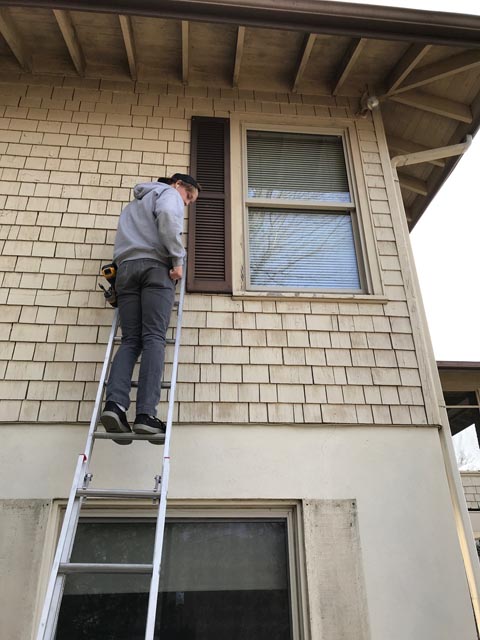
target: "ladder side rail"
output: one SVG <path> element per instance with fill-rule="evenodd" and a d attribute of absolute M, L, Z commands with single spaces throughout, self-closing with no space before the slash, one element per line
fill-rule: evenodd
<path fill-rule="evenodd" d="M 68 521 L 64 544 L 60 558 L 60 564 L 56 571 L 57 572 L 51 604 L 47 623 L 45 636 L 47 640 L 54 640 L 64 591 L 66 577 L 61 570 L 62 564 L 68 562 L 70 559 L 73 547 L 83 499 L 77 496 L 73 503 L 73 507 Z M 83 456 L 84 464 L 87 462 Z M 80 476 L 79 482 L 82 480 Z"/>
<path fill-rule="evenodd" d="M 59 602 L 55 602 L 55 611 L 53 611 L 54 607 L 54 598 L 60 600 L 62 588 L 58 586 L 58 579 L 63 582 L 63 578 L 59 577 L 58 572 L 59 566 L 63 559 L 68 535 L 71 531 L 71 525 L 78 516 L 78 510 L 75 503 L 80 501 L 76 498 L 76 492 L 77 486 L 83 476 L 85 460 L 84 454 L 80 454 L 78 458 L 71 489 L 56 550 L 44 601 L 44 604 L 37 634 L 37 640 L 49 640 L 54 638 L 50 630 L 50 636 L 46 635 L 47 627 L 51 630 L 52 613 L 55 613 L 54 619 L 58 613 L 58 606 Z"/>
<path fill-rule="evenodd" d="M 119 313 L 118 308 L 115 311 L 110 331 L 106 349 L 105 356 L 100 377 L 95 401 L 86 442 L 84 453 L 87 459 L 87 467 L 89 462 L 94 442 L 94 435 L 99 419 L 105 387 L 106 378 L 111 364 L 115 337 L 119 323 Z"/>
<path fill-rule="evenodd" d="M 78 459 L 69 496 L 62 526 L 51 570 L 36 640 L 53 640 L 55 632 L 63 591 L 65 577 L 58 574 L 60 564 L 67 562 L 70 558 L 79 517 L 82 498 L 78 498 L 76 494 L 88 469 L 89 461 L 94 442 L 93 435 L 98 421 L 106 377 L 110 364 L 114 343 L 114 339 L 118 325 L 118 309 L 116 309 L 112 323 L 97 392 L 95 403 L 84 452 Z"/>
<path fill-rule="evenodd" d="M 186 260 L 185 260 L 179 298 L 176 328 L 175 342 L 168 407 L 161 485 L 161 493 L 159 502 L 155 535 L 153 559 L 153 568 L 150 587 L 145 636 L 145 640 L 154 640 L 154 635 L 162 556 L 164 537 L 170 466 L 170 440 L 172 427 L 179 356 L 186 280 Z"/>
<path fill-rule="evenodd" d="M 169 459 L 171 430 L 173 421 L 173 417 L 175 402 L 175 396 L 179 358 L 184 301 L 186 281 L 186 263 L 185 261 L 184 274 L 182 278 L 179 299 L 175 337 L 175 341 L 173 358 L 168 407 L 166 426 L 166 433 L 164 449 L 164 459 Z"/>

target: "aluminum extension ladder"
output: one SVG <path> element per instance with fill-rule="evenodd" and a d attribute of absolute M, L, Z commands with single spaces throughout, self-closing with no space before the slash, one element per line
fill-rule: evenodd
<path fill-rule="evenodd" d="M 162 389 L 170 389 L 165 435 L 147 435 L 108 433 L 97 431 L 107 377 L 112 360 L 114 345 L 121 340 L 116 336 L 119 323 L 118 310 L 115 311 L 109 338 L 84 452 L 78 458 L 62 526 L 52 566 L 36 640 L 54 640 L 66 576 L 75 573 L 138 574 L 151 574 L 145 636 L 145 640 L 153 640 L 157 605 L 165 524 L 170 462 L 169 456 L 179 355 L 186 276 L 185 264 L 183 276 L 180 282 L 180 291 L 175 306 L 177 310 L 177 319 L 174 339 L 167 339 L 167 344 L 174 344 L 174 352 L 171 381 L 161 383 Z M 82 503 L 90 497 L 108 499 L 152 499 L 158 502 L 152 564 L 109 564 L 71 563 L 70 559 L 79 520 Z M 95 439 L 112 439 L 153 440 L 163 443 L 163 464 L 160 475 L 155 476 L 155 485 L 153 490 L 90 489 L 89 484 L 92 478 L 89 467 L 94 445 Z"/>

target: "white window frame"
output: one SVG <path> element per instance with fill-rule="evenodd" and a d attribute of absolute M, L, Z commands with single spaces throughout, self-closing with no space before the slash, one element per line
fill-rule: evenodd
<path fill-rule="evenodd" d="M 200 502 L 171 500 L 166 513 L 167 521 L 219 521 L 251 521 L 260 520 L 285 521 L 287 536 L 287 558 L 289 573 L 289 594 L 292 635 L 292 640 L 311 640 L 307 601 L 305 547 L 304 542 L 302 509 L 300 501 L 224 501 L 204 501 Z M 125 501 L 104 500 L 101 507 L 87 502 L 82 509 L 82 518 L 89 521 L 96 520 L 100 522 L 123 521 L 154 522 L 158 508 L 154 505 L 135 506 Z M 35 629 L 38 627 L 51 567 L 66 508 L 66 500 L 57 500 L 53 503 L 49 522 L 47 539 L 43 555 L 36 606 Z"/>
<path fill-rule="evenodd" d="M 234 114 L 231 118 L 231 155 L 233 295 L 240 298 L 265 298 L 328 299 L 365 301 L 372 302 L 386 301 L 383 290 L 378 252 L 374 234 L 373 219 L 368 198 L 357 132 L 354 123 L 350 120 L 303 119 L 300 126 L 297 117 L 294 121 L 268 117 L 255 116 L 255 120 Z M 248 206 L 273 207 L 325 211 L 350 211 L 361 288 L 353 290 L 278 287 L 272 288 L 249 285 Z M 350 203 L 319 203 L 315 201 L 291 201 L 248 197 L 247 150 L 247 134 L 248 130 L 273 131 L 314 135 L 341 136 L 342 140 L 350 194 Z"/>

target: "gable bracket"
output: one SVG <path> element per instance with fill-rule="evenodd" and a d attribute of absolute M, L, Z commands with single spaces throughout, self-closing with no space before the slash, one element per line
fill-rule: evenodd
<path fill-rule="evenodd" d="M 136 53 L 132 21 L 131 16 L 119 15 L 119 19 L 123 37 L 126 52 L 132 81 L 137 79 L 137 72 Z"/>
<path fill-rule="evenodd" d="M 388 95 L 394 92 L 402 83 L 405 79 L 413 70 L 430 49 L 431 49 L 432 45 L 417 44 L 412 44 L 397 64 L 387 79 L 386 84 L 385 94 Z"/>
<path fill-rule="evenodd" d="M 237 33 L 237 39 L 235 57 L 233 76 L 232 84 L 234 88 L 238 87 L 238 83 L 240 74 L 241 67 L 244 48 L 245 32 L 246 28 L 243 26 L 239 26 Z"/>
<path fill-rule="evenodd" d="M 31 67 L 31 57 L 23 40 L 7 8 L 0 9 L 0 31 L 20 66 L 25 71 L 30 71 Z"/>
<path fill-rule="evenodd" d="M 431 83 L 435 82 L 473 68 L 480 66 L 480 50 L 471 50 L 422 67 L 410 73 L 402 85 L 390 91 L 390 95 L 406 91 Z"/>
<path fill-rule="evenodd" d="M 183 19 L 181 23 L 182 33 L 182 81 L 184 85 L 188 85 L 189 69 L 189 22 Z"/>
<path fill-rule="evenodd" d="M 452 100 L 432 95 L 418 90 L 391 95 L 389 99 L 424 111 L 469 124 L 473 121 L 472 111 L 468 105 Z"/>
<path fill-rule="evenodd" d="M 296 73 L 295 79 L 292 88 L 293 93 L 297 92 L 299 84 L 303 76 L 314 46 L 317 36 L 316 34 L 309 34 L 305 39 L 303 45 L 302 51 Z"/>
<path fill-rule="evenodd" d="M 367 41 L 366 38 L 360 38 L 353 41 L 347 51 L 337 74 L 334 86 L 332 90 L 332 95 L 336 96 L 338 94 L 348 78 Z"/>
<path fill-rule="evenodd" d="M 70 14 L 71 13 L 65 10 L 60 10 L 54 9 L 53 11 L 73 63 L 78 74 L 82 77 L 85 73 L 85 69 L 86 65 L 84 55 Z"/>

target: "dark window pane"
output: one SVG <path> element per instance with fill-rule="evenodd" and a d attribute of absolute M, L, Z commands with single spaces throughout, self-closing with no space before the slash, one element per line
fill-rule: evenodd
<path fill-rule="evenodd" d="M 458 405 L 476 405 L 478 404 L 475 392 L 473 391 L 444 391 L 443 395 L 447 406 Z"/>
<path fill-rule="evenodd" d="M 475 425 L 477 429 L 480 429 L 480 412 L 478 408 L 476 395 L 474 391 L 444 391 L 444 397 L 452 435 L 455 435 L 471 425 Z"/>
<path fill-rule="evenodd" d="M 166 640 L 216 640 L 222 638 L 237 640 L 291 640 L 285 522 L 280 521 L 207 521 L 203 522 L 167 522 L 162 575 L 157 615 L 156 637 Z M 68 576 L 58 624 L 57 640 L 143 640 L 147 609 L 149 576 L 89 575 Z M 81 523 L 71 561 L 151 563 L 154 529 L 152 523 L 121 522 L 117 523 Z"/>

